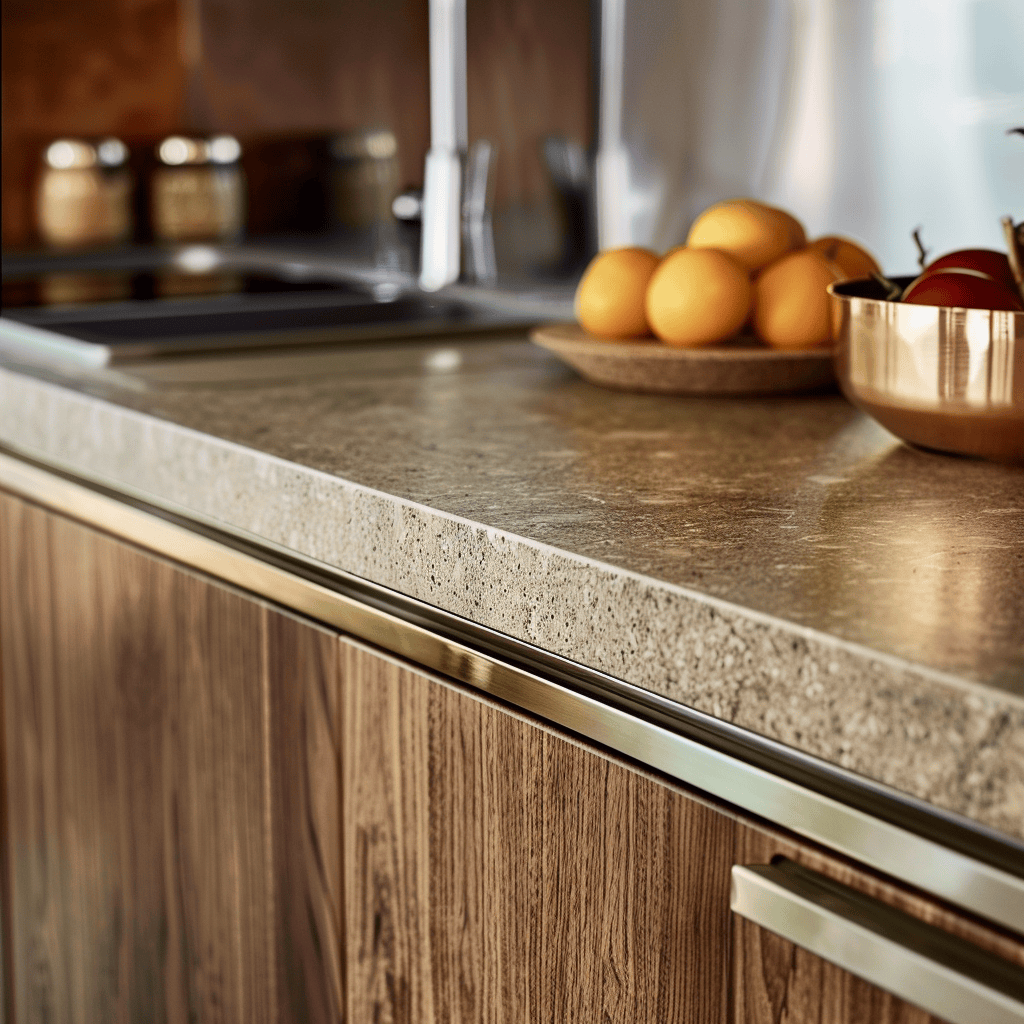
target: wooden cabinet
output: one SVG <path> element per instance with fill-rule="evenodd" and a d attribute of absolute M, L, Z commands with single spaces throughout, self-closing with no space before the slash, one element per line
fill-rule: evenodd
<path fill-rule="evenodd" d="M 930 1016 L 729 912 L 730 868 L 786 856 L 1024 964 L 1022 944 L 809 846 L 758 825 L 461 687 L 19 499 L 0 494 L 0 642 L 7 782 L 3 949 L 13 970 L 16 1021 L 337 1021 L 421 1024 L 552 1022 L 801 1024 L 924 1024 Z"/>
<path fill-rule="evenodd" d="M 733 864 L 765 864 L 781 856 L 913 915 L 1024 967 L 1024 944 L 811 846 L 725 812 L 679 786 L 658 779 L 480 697 L 347 642 L 343 659 L 344 862 L 351 1020 L 465 1024 L 477 1021 L 590 1021 L 761 1024 L 927 1024 L 938 1019 L 730 912 L 730 874 Z"/>
<path fill-rule="evenodd" d="M 338 649 L 335 636 L 77 524 L 13 498 L 0 495 L 0 644 L 6 742 L 9 897 L 5 906 L 17 1022 L 195 1021 L 321 1021 L 337 1019 L 341 996 L 340 876 L 338 863 L 339 749 L 336 714 Z"/>

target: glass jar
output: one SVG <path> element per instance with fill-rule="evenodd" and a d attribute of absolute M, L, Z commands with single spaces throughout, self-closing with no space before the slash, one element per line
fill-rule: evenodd
<path fill-rule="evenodd" d="M 242 150 L 238 141 L 230 135 L 220 135 L 206 139 L 172 136 L 164 139 L 157 149 L 158 165 L 151 177 L 151 213 L 155 240 L 168 242 L 231 241 L 241 237 L 245 223 L 245 179 L 240 164 Z"/>
<path fill-rule="evenodd" d="M 365 228 L 393 220 L 392 203 L 399 190 L 399 171 L 397 139 L 390 129 L 370 129 L 339 134 L 331 142 L 331 153 L 333 158 L 332 181 L 332 210 L 334 222 L 340 226 L 357 229 Z"/>
<path fill-rule="evenodd" d="M 36 221 L 39 234 L 43 241 L 55 247 L 68 248 L 108 245 L 128 241 L 133 233 L 132 176 L 127 166 L 128 151 L 124 143 L 114 137 L 93 142 L 73 139 L 57 139 L 45 149 L 36 198 Z"/>

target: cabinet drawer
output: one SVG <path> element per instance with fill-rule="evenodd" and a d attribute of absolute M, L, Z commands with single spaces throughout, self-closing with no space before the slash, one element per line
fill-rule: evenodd
<path fill-rule="evenodd" d="M 0 907 L 6 1003 L 0 1017 L 15 1024 L 88 1024 L 207 1021 L 243 1024 L 338 1021 L 342 999 L 338 838 L 339 782 L 336 725 L 336 635 L 0 491 L 0 721 L 4 759 Z"/>
<path fill-rule="evenodd" d="M 736 823 L 731 817 L 528 718 L 353 643 L 343 641 L 343 851 L 349 1019 L 448 1024 L 499 1021 L 719 1024 L 728 1018 L 729 876 Z"/>
<path fill-rule="evenodd" d="M 754 826 L 739 829 L 731 897 L 733 920 L 733 1021 L 737 1024 L 926 1024 L 933 1022 L 1004 1024 L 1024 1021 L 1024 941 L 812 847 Z"/>
<path fill-rule="evenodd" d="M 941 1019 L 730 911 L 730 872 L 737 866 L 785 861 L 922 922 L 937 926 L 990 969 L 1001 964 L 1011 986 L 1024 977 L 1024 942 L 804 842 L 786 836 L 471 692 L 344 640 L 345 851 L 351 1018 L 438 1021 L 506 1020 L 720 1022 L 739 1024 L 923 1024 Z"/>

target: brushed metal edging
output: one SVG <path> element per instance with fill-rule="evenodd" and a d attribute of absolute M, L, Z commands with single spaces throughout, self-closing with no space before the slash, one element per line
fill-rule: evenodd
<path fill-rule="evenodd" d="M 871 983 L 953 1024 L 1024 1024 L 1024 968 L 988 955 L 971 943 L 790 861 L 768 865 L 732 866 L 730 909 L 739 915 Z"/>
<path fill-rule="evenodd" d="M 467 684 L 676 779 L 934 895 L 1024 934 L 1024 877 L 769 770 L 680 732 L 686 718 L 691 729 L 709 717 L 607 676 L 607 684 L 628 697 L 632 690 L 635 706 L 614 706 L 593 684 L 603 674 L 538 650 L 542 667 L 551 666 L 564 682 L 513 664 L 430 628 L 431 619 L 460 621 L 458 617 L 396 594 L 393 603 L 407 606 L 403 615 L 386 608 L 391 591 L 332 568 L 331 576 L 356 582 L 365 592 L 358 599 L 300 573 L 306 558 L 289 567 L 273 564 L 274 550 L 249 554 L 230 533 L 198 523 L 175 521 L 174 512 L 129 503 L 128 499 L 0 450 L 0 487 L 341 630 L 417 664 Z M 972 839 L 991 854 L 993 849 L 1024 869 L 1024 850 L 1008 838 L 865 779 L 859 785 L 912 820 L 926 815 L 968 845 Z M 743 752 L 743 744 L 788 757 L 813 784 L 815 769 L 823 782 L 852 775 L 724 722 L 716 722 L 707 739 Z M 494 633 L 466 622 L 468 633 Z M 529 646 L 505 637 L 511 648 Z M 424 625 L 411 620 L 417 610 Z"/>

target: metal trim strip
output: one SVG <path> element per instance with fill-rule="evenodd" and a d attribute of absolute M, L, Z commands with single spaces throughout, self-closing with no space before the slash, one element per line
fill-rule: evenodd
<path fill-rule="evenodd" d="M 794 863 L 783 861 L 770 865 L 732 866 L 731 909 L 736 913 L 857 976 L 955 1024 L 1024 1024 L 1024 969 L 989 955 L 966 941 Z"/>
<path fill-rule="evenodd" d="M 999 833 L 763 737 L 344 572 L 189 514 L 155 505 L 149 499 L 0 448 L 0 487 L 326 624 L 408 660 L 473 687 L 730 804 L 1011 929 L 1024 934 L 1024 846 Z"/>

